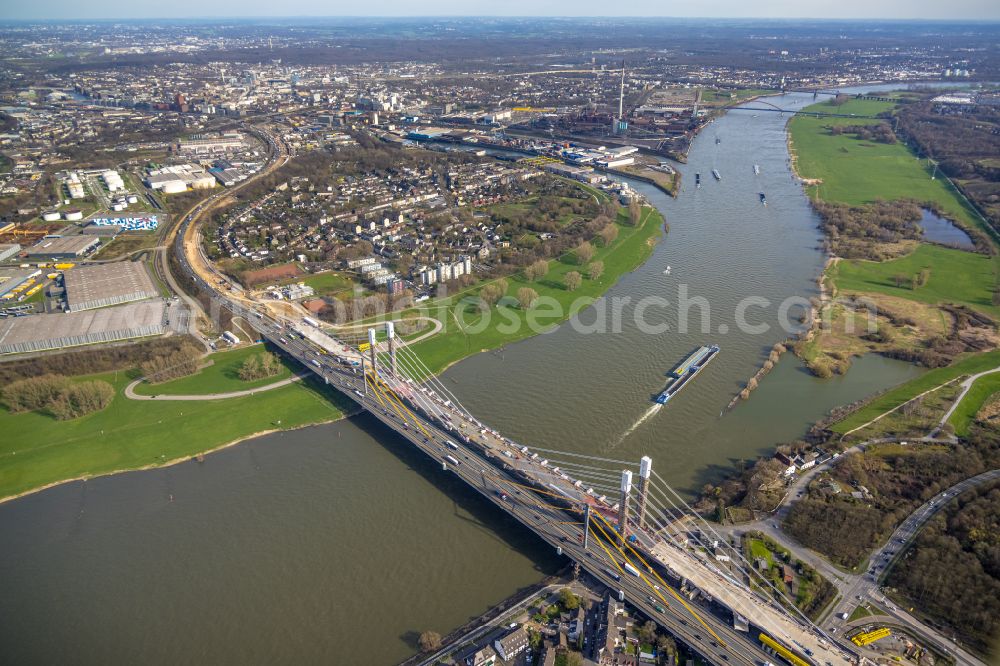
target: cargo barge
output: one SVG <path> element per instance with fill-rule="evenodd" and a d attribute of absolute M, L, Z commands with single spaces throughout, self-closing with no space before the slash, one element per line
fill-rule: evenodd
<path fill-rule="evenodd" d="M 700 347 L 677 366 L 671 373 L 666 387 L 655 400 L 658 404 L 665 404 L 691 380 L 719 353 L 720 349 L 718 345 Z"/>

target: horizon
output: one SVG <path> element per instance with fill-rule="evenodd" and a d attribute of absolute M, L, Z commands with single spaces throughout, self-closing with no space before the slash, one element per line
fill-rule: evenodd
<path fill-rule="evenodd" d="M 498 6 L 491 5 L 488 12 L 480 12 L 454 0 L 434 0 L 424 5 L 426 12 L 410 13 L 411 5 L 400 0 L 386 0 L 380 13 L 355 12 L 350 9 L 334 14 L 316 0 L 293 0 L 282 5 L 282 14 L 272 11 L 274 4 L 263 0 L 220 0 L 210 5 L 211 11 L 188 13 L 163 13 L 163 6 L 146 8 L 111 0 L 97 0 L 84 6 L 68 0 L 39 0 L 32 3 L 18 3 L 0 13 L 0 22 L 23 21 L 63 22 L 86 20 L 205 20 L 330 19 L 513 19 L 521 18 L 574 19 L 749 20 L 780 21 L 920 21 L 957 23 L 966 22 L 989 23 L 1000 22 L 1000 4 L 986 0 L 959 0 L 946 4 L 921 0 L 883 0 L 876 2 L 861 0 L 816 0 L 810 4 L 786 0 L 766 0 L 754 6 L 738 0 L 722 0 L 712 3 L 712 10 L 707 12 L 705 6 L 677 3 L 662 11 L 661 6 L 648 0 L 633 0 L 618 6 L 613 14 L 607 13 L 607 4 L 593 0 L 582 0 L 574 4 L 572 13 L 552 12 L 553 7 L 525 0 L 512 0 L 504 6 L 509 10 L 497 13 Z M 191 6 L 183 6 L 183 11 L 190 12 Z"/>

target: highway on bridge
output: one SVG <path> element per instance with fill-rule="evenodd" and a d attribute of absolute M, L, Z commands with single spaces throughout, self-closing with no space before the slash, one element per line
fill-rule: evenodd
<path fill-rule="evenodd" d="M 315 346 L 269 318 L 249 315 L 263 335 L 281 350 L 311 369 L 326 382 L 338 389 L 433 459 L 457 475 L 470 486 L 512 515 L 548 543 L 576 561 L 590 574 L 614 590 L 623 590 L 629 603 L 679 638 L 712 663 L 762 664 L 775 658 L 766 653 L 752 635 L 737 631 L 714 610 L 693 602 L 684 600 L 704 621 L 704 625 L 674 597 L 665 603 L 652 595 L 658 592 L 634 575 L 618 573 L 624 557 L 611 558 L 614 546 L 591 531 L 589 548 L 584 550 L 582 518 L 574 519 L 563 510 L 550 504 L 553 498 L 538 494 L 502 469 L 502 458 L 489 461 L 478 448 L 467 445 L 460 436 L 412 410 L 407 413 L 394 402 L 384 387 L 376 387 L 370 377 L 340 366 L 332 357 L 318 352 Z M 474 433 L 479 430 L 478 424 L 465 422 L 465 431 Z M 456 409 L 452 414 L 456 426 L 460 417 Z M 446 459 L 449 455 L 460 462 L 457 466 Z M 663 607 L 666 613 L 658 613 L 656 605 Z M 602 540 L 606 550 L 595 544 Z M 616 572 L 617 580 L 608 572 Z"/>
<path fill-rule="evenodd" d="M 237 291 L 223 291 L 230 282 L 205 258 L 193 223 L 221 197 L 223 192 L 201 202 L 182 220 L 172 243 L 180 265 L 204 293 L 212 294 L 217 303 L 245 319 L 267 340 L 356 402 L 389 427 L 524 524 L 546 542 L 580 564 L 592 576 L 623 595 L 631 605 L 692 648 L 710 663 L 761 665 L 778 659 L 758 641 L 757 618 L 751 613 L 749 631 L 736 630 L 730 610 L 703 598 L 691 602 L 660 576 L 669 575 L 660 563 L 651 568 L 635 551 L 619 542 L 608 511 L 591 511 L 588 548 L 584 548 L 584 517 L 553 503 L 553 496 L 565 506 L 565 498 L 526 484 L 515 472 L 516 464 L 532 464 L 502 456 L 501 449 L 513 444 L 438 396 L 416 384 L 411 395 L 399 396 L 386 382 L 383 376 L 346 366 L 292 329 L 295 323 L 276 319 L 261 305 L 247 299 Z M 852 664 L 853 655 L 839 646 L 832 648 L 810 627 L 798 626 L 795 634 L 815 647 L 815 656 L 807 659 L 803 643 L 763 629 L 800 655 L 785 659 L 795 664 Z M 279 140 L 261 131 L 273 151 L 266 172 L 287 161 L 289 155 Z M 769 602 L 760 597 L 740 605 L 762 610 Z M 660 538 L 641 532 L 640 537 L 647 547 Z M 670 549 L 660 541 L 656 542 L 658 555 Z M 625 562 L 635 562 L 634 573 L 626 573 Z M 759 594 L 745 589 L 746 597 Z M 428 399 L 438 402 L 428 409 Z M 442 421 L 442 410 L 450 411 Z M 657 561 L 647 555 L 650 564 Z"/>

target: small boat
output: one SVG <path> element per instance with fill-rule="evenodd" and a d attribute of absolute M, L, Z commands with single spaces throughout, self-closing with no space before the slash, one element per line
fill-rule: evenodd
<path fill-rule="evenodd" d="M 671 266 L 668 265 L 664 271 L 663 272 L 664 275 L 670 275 L 671 273 Z"/>
<path fill-rule="evenodd" d="M 721 139 L 718 137 L 715 138 L 715 142 L 718 146 L 718 144 L 721 144 Z"/>
<path fill-rule="evenodd" d="M 764 192 L 758 192 L 761 204 L 765 206 L 767 205 L 766 197 Z"/>
<path fill-rule="evenodd" d="M 753 166 L 753 170 L 755 175 L 759 175 L 760 173 L 760 168 L 758 164 L 754 164 Z"/>
<path fill-rule="evenodd" d="M 721 181 L 721 176 L 720 172 L 716 169 L 712 169 L 712 174 L 714 178 L 718 181 Z"/>
<path fill-rule="evenodd" d="M 695 183 L 697 188 L 700 188 L 701 184 L 701 174 L 696 172 L 695 177 Z"/>

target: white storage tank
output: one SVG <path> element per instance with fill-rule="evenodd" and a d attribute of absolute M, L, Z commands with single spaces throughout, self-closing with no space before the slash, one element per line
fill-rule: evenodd
<path fill-rule="evenodd" d="M 182 180 L 173 180 L 163 183 L 162 188 L 161 187 L 163 193 L 168 194 L 179 193 L 187 191 L 187 186 Z"/>
<path fill-rule="evenodd" d="M 68 210 L 63 213 L 64 219 L 68 221 L 77 221 L 82 220 L 83 214 L 81 210 L 77 209 L 71 209 L 73 210 Z"/>
<path fill-rule="evenodd" d="M 45 211 L 42 215 L 43 221 L 49 222 L 56 221 L 61 219 L 61 214 L 57 211 Z"/>

